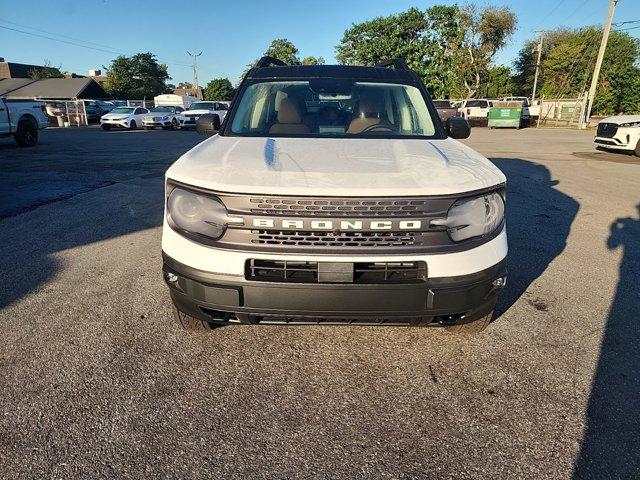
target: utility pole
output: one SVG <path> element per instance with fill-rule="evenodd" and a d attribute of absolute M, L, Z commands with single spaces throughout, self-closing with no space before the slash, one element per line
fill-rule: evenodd
<path fill-rule="evenodd" d="M 194 86 L 196 90 L 196 97 L 199 90 L 199 82 L 198 78 L 197 61 L 197 57 L 201 56 L 203 52 L 201 50 L 201 52 L 197 54 L 193 54 L 187 51 L 187 54 L 193 58 L 193 62 L 194 82 Z"/>
<path fill-rule="evenodd" d="M 540 38 L 539 43 L 537 49 L 537 57 L 535 73 L 533 89 L 532 94 L 532 104 L 534 103 L 536 95 L 538 80 L 541 63 L 541 57 L 543 42 L 544 30 L 539 32 L 540 34 Z"/>
<path fill-rule="evenodd" d="M 588 104 L 585 116 L 585 125 L 588 126 L 592 108 L 595 97 L 600 71 L 608 41 L 615 9 L 618 0 L 610 0 L 608 12 L 608 17 L 606 21 L 598 55 L 595 66 L 588 97 Z"/>

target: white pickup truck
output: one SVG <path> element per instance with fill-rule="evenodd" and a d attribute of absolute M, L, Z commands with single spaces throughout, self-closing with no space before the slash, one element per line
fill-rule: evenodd
<path fill-rule="evenodd" d="M 13 136 L 17 144 L 21 147 L 31 147 L 37 144 L 39 136 L 39 130 L 46 128 L 48 125 L 48 121 L 45 111 L 45 107 L 43 102 L 27 100 L 9 100 L 4 98 L 0 98 L 0 137 L 4 137 Z"/>
<path fill-rule="evenodd" d="M 229 107 L 226 102 L 214 101 L 199 101 L 191 104 L 188 109 L 183 112 L 180 118 L 180 127 L 183 129 L 195 128 L 197 120 L 201 115 L 208 114 L 217 114 L 222 122 L 224 119 Z"/>

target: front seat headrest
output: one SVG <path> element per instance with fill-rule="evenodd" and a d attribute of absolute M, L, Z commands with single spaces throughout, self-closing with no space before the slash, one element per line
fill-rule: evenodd
<path fill-rule="evenodd" d="M 277 118 L 278 123 L 285 124 L 298 124 L 302 122 L 302 115 L 298 106 L 291 98 L 287 97 L 282 100 L 279 107 L 278 111 Z"/>

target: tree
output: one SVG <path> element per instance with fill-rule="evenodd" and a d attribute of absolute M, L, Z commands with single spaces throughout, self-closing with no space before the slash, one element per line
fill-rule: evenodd
<path fill-rule="evenodd" d="M 479 89 L 480 95 L 487 98 L 499 98 L 513 95 L 515 90 L 515 83 L 514 83 L 511 69 L 508 66 L 502 65 L 500 66 L 492 67 L 487 73 L 482 82 Z"/>
<path fill-rule="evenodd" d="M 455 67 L 465 86 L 467 98 L 473 97 L 479 89 L 482 78 L 490 69 L 493 58 L 498 51 L 505 46 L 507 40 L 515 30 L 516 24 L 516 15 L 507 7 L 498 8 L 488 7 L 481 11 L 471 4 L 460 10 L 459 16 L 459 22 L 462 33 L 462 42 L 456 46 L 456 56 Z"/>
<path fill-rule="evenodd" d="M 120 56 L 113 60 L 107 71 L 107 79 L 105 83 L 105 88 L 113 97 L 121 99 L 134 99 L 151 98 L 166 91 L 166 81 L 170 79 L 166 65 L 157 63 L 156 56 L 148 52 L 136 54 L 130 57 Z"/>
<path fill-rule="evenodd" d="M 52 78 L 65 78 L 60 69 L 62 67 L 53 67 L 49 61 L 45 59 L 44 66 L 35 68 L 29 71 L 29 77 L 35 80 L 38 80 Z"/>
<path fill-rule="evenodd" d="M 193 88 L 193 84 L 189 82 L 181 81 L 183 82 L 179 82 L 176 88 L 187 89 L 189 89 Z"/>
<path fill-rule="evenodd" d="M 373 65 L 382 60 L 393 58 L 403 58 L 411 69 L 415 69 L 422 77 L 426 73 L 425 68 L 425 33 L 428 25 L 425 13 L 416 8 L 411 8 L 407 11 L 385 17 L 377 17 L 359 24 L 353 24 L 351 28 L 345 31 L 340 43 L 336 48 L 336 58 L 341 64 L 356 65 Z"/>
<path fill-rule="evenodd" d="M 516 17 L 508 8 L 497 9 L 489 7 L 480 11 L 471 6 L 460 9 L 456 6 L 436 5 L 424 11 L 414 8 L 398 14 L 377 18 L 354 25 L 345 32 L 340 43 L 336 48 L 338 61 L 345 64 L 373 65 L 383 59 L 402 58 L 420 75 L 427 86 L 437 97 L 462 96 L 471 96 L 478 90 L 482 77 L 487 74 L 495 53 L 505 45 L 507 39 L 515 29 Z"/>
<path fill-rule="evenodd" d="M 546 34 L 541 59 L 542 66 L 539 78 L 540 94 L 548 98 L 573 98 L 584 96 L 590 84 L 594 65 L 602 33 L 602 28 L 591 27 L 575 30 L 560 29 Z M 608 43 L 604 58 L 593 108 L 594 113 L 607 115 L 622 112 L 629 113 L 640 112 L 640 69 L 637 64 L 640 60 L 640 40 L 632 37 L 625 32 L 612 31 Z M 537 44 L 536 40 L 529 40 L 522 49 L 515 63 L 517 72 L 514 78 L 517 86 L 517 90 L 525 94 L 530 94 L 532 86 L 536 60 L 529 51 L 532 45 Z"/>
<path fill-rule="evenodd" d="M 295 64 L 300 63 L 298 56 L 299 51 L 298 50 L 293 43 L 286 39 L 282 38 L 278 38 L 273 40 L 264 55 L 276 58 L 288 64 Z"/>
<path fill-rule="evenodd" d="M 231 83 L 228 78 L 218 78 L 210 81 L 203 90 L 203 96 L 205 100 L 231 100 L 233 93 L 233 87 Z"/>
<path fill-rule="evenodd" d="M 307 56 L 301 60 L 301 64 L 304 65 L 324 65 L 325 61 L 323 57 L 321 57 Z"/>

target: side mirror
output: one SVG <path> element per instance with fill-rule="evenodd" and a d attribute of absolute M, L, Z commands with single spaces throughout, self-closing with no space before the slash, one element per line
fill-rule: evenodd
<path fill-rule="evenodd" d="M 457 139 L 464 139 L 469 137 L 471 132 L 471 128 L 467 120 L 461 117 L 449 117 L 446 121 L 445 127 L 448 135 L 452 138 Z"/>
<path fill-rule="evenodd" d="M 220 118 L 218 114 L 204 114 L 199 117 L 196 123 L 196 130 L 199 134 L 204 135 L 212 135 L 218 132 L 220 128 Z"/>

